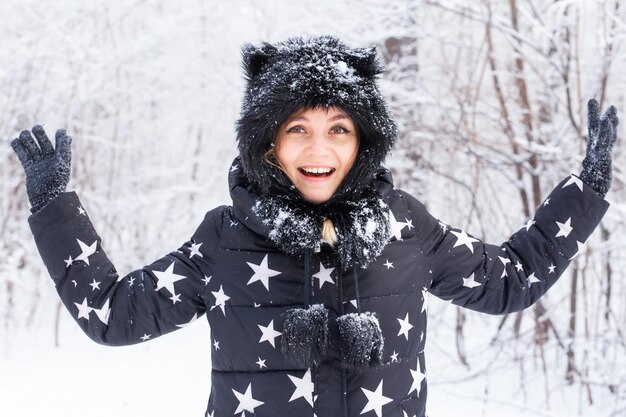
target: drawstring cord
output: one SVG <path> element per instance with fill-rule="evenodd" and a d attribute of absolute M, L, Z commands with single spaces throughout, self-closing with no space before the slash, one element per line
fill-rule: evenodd
<path fill-rule="evenodd" d="M 359 290 L 358 275 L 358 264 L 355 260 L 355 262 L 353 262 L 353 276 L 355 288 L 356 301 L 358 314 L 361 314 L 361 306 Z"/>
<path fill-rule="evenodd" d="M 304 297 L 305 307 L 309 308 L 310 304 L 310 290 L 311 286 L 310 265 L 310 249 L 306 248 L 304 252 L 304 273 L 305 289 L 304 287 L 305 292 Z"/>
<path fill-rule="evenodd" d="M 336 270 L 339 271 L 337 275 L 337 293 L 339 313 L 339 316 L 342 316 L 344 313 L 344 307 L 343 290 L 342 267 L 341 262 L 339 259 L 337 262 Z"/>

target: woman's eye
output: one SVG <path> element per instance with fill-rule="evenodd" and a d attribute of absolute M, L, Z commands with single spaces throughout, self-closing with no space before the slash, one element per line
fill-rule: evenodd
<path fill-rule="evenodd" d="M 287 130 L 288 133 L 303 133 L 304 131 L 303 127 L 298 125 L 292 127 Z"/>
<path fill-rule="evenodd" d="M 333 133 L 338 134 L 349 133 L 349 131 L 345 128 L 341 126 L 336 126 L 331 129 L 332 134 Z"/>

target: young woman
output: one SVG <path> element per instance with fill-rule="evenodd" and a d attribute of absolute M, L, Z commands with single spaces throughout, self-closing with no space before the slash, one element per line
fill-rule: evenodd
<path fill-rule="evenodd" d="M 394 188 L 390 172 L 380 166 L 396 141 L 397 128 L 375 83 L 382 70 L 373 49 L 350 48 L 333 37 L 295 38 L 274 45 L 244 46 L 243 55 L 248 85 L 237 127 L 239 154 L 230 168 L 229 180 L 232 205 L 213 208 L 187 243 L 150 265 L 122 277 L 104 253 L 100 239 L 75 192 L 64 192 L 70 175 L 70 138 L 59 129 L 54 149 L 40 125 L 11 142 L 26 171 L 26 183 L 33 213 L 29 220 L 39 251 L 66 307 L 84 331 L 99 344 L 120 345 L 144 342 L 182 327 L 205 314 L 210 324 L 212 340 L 212 386 L 206 416 L 359 416 L 396 417 L 425 415 L 426 369 L 424 354 L 428 292 L 466 308 L 493 314 L 504 314 L 528 308 L 554 284 L 600 221 L 609 206 L 603 198 L 611 182 L 611 153 L 618 123 L 614 106 L 599 118 L 597 101 L 589 101 L 589 139 L 582 174 L 565 178 L 537 209 L 534 219 L 499 246 L 484 243 L 465 232 L 437 221 L 415 197 Z"/>

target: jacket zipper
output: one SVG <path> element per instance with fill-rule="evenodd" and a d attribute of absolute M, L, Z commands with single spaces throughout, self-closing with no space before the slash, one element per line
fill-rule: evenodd
<path fill-rule="evenodd" d="M 343 275 L 342 266 L 339 258 L 337 261 L 337 274 L 338 302 L 339 306 L 338 307 L 339 314 L 341 317 L 344 313 L 343 288 Z M 341 379 L 342 411 L 342 415 L 346 417 L 348 416 L 347 407 L 347 379 L 346 370 L 343 366 L 343 364 L 341 361 L 341 353 L 340 356 Z"/>

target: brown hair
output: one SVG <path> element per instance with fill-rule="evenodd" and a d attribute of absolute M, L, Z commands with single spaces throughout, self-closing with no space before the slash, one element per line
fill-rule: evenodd
<path fill-rule="evenodd" d="M 276 153 L 276 148 L 273 142 L 271 146 L 263 155 L 263 160 L 270 165 L 282 171 L 286 174 L 287 174 L 285 170 L 283 169 L 278 160 Z"/>

